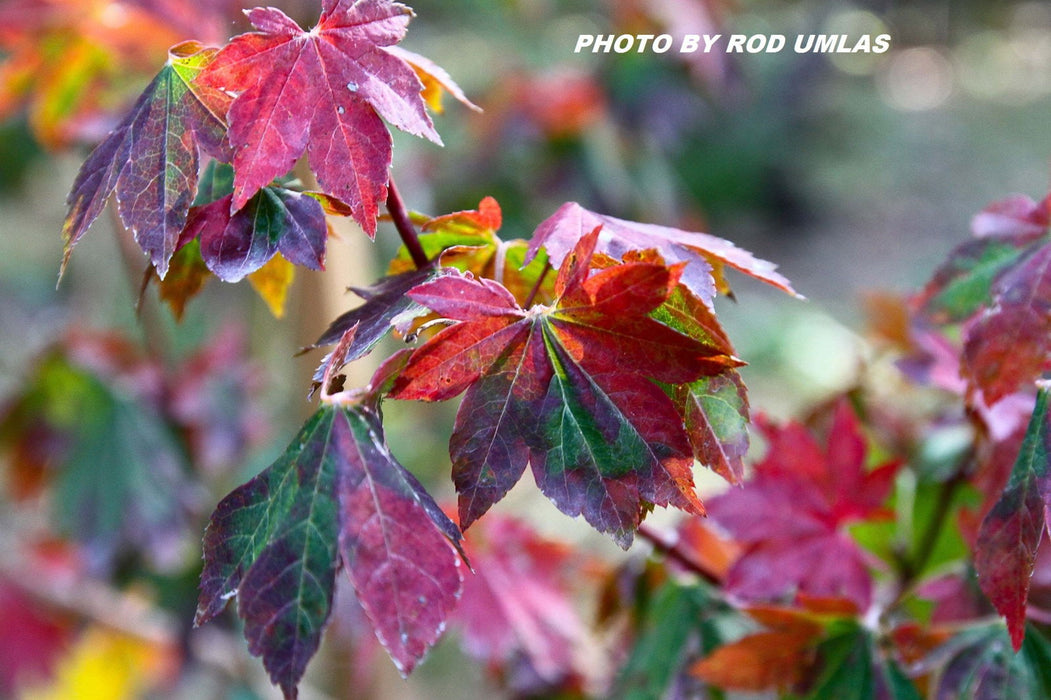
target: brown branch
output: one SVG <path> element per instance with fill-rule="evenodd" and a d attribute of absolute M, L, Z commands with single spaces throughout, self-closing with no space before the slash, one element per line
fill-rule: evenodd
<path fill-rule="evenodd" d="M 388 181 L 388 191 L 386 204 L 392 220 L 417 269 L 423 268 L 430 262 L 420 242 L 415 228 L 411 221 L 404 203 L 392 177 Z"/>
<path fill-rule="evenodd" d="M 669 537 L 644 524 L 640 524 L 638 531 L 639 536 L 651 543 L 654 549 L 714 586 L 720 586 L 722 582 L 721 577 L 706 564 L 698 560 L 689 552 L 683 548 L 677 536 Z"/>

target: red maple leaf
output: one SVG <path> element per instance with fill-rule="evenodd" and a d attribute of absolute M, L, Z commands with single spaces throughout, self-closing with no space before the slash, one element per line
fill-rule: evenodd
<path fill-rule="evenodd" d="M 981 589 L 1006 620 L 1015 651 L 1020 650 L 1025 632 L 1026 606 L 1038 551 L 1046 526 L 1046 510 L 1051 499 L 1051 489 L 1048 417 L 1049 394 L 1046 389 L 1038 393 L 1037 401 L 1026 434 L 1005 489 L 981 523 L 975 548 L 975 567 Z"/>
<path fill-rule="evenodd" d="M 1051 345 L 1047 340 L 1051 325 L 1051 247 L 1048 236 L 1051 196 L 1038 203 L 1023 195 L 1015 195 L 988 206 L 973 219 L 972 228 L 975 238 L 956 248 L 912 302 L 921 315 L 938 324 L 961 324 L 963 346 L 960 375 L 967 382 L 969 402 L 991 406 L 1023 387 L 1051 367 Z"/>
<path fill-rule="evenodd" d="M 458 273 L 415 287 L 409 297 L 455 322 L 416 350 L 392 390 L 395 399 L 446 400 L 466 390 L 450 443 L 454 481 L 460 494 L 460 519 L 465 528 L 515 485 L 529 462 L 540 489 L 566 514 L 582 516 L 626 547 L 649 505 L 672 505 L 696 514 L 704 511 L 693 489 L 691 444 L 677 405 L 656 382 L 678 386 L 740 365 L 722 344 L 699 341 L 649 317 L 677 287 L 682 267 L 640 261 L 616 265 L 587 277 L 599 231 L 597 227 L 565 258 L 556 281 L 554 304 L 522 309 L 508 290 L 492 281 Z"/>
<path fill-rule="evenodd" d="M 535 254 L 541 246 L 546 250 L 555 266 L 560 266 L 580 238 L 599 226 L 603 229 L 595 250 L 621 260 L 626 252 L 654 249 L 667 261 L 687 263 L 681 279 L 686 286 L 709 306 L 717 291 L 727 292 L 729 288 L 722 275 L 723 267 L 729 266 L 791 294 L 796 294 L 788 280 L 775 271 L 776 265 L 756 257 L 727 240 L 705 233 L 684 231 L 676 228 L 622 220 L 590 211 L 574 202 L 567 202 L 536 228 L 531 244 L 531 254 Z"/>
<path fill-rule="evenodd" d="M 450 621 L 459 627 L 464 651 L 492 668 L 522 666 L 530 672 L 515 674 L 530 684 L 530 691 L 539 692 L 586 675 L 587 667 L 581 663 L 581 651 L 594 641 L 573 603 L 573 589 L 579 585 L 587 567 L 595 564 L 568 545 L 543 538 L 524 523 L 513 519 L 489 516 L 473 530 L 466 548 L 475 572 L 465 577 L 462 598 Z"/>
<path fill-rule="evenodd" d="M 864 608 L 871 600 L 871 581 L 864 555 L 843 528 L 850 523 L 884 516 L 881 506 L 888 495 L 899 463 L 887 463 L 871 471 L 866 469 L 866 446 L 853 411 L 843 402 L 836 408 L 826 447 L 822 448 L 806 428 L 794 422 L 779 428 L 762 419 L 759 423 L 770 446 L 765 459 L 756 466 L 756 475 L 744 485 L 710 501 L 709 510 L 714 519 L 747 548 L 727 574 L 726 589 L 746 599 L 773 600 L 799 593 L 817 597 L 846 597 Z"/>
<path fill-rule="evenodd" d="M 197 82 L 237 94 L 228 113 L 230 141 L 234 148 L 235 186 L 232 207 L 240 210 L 256 191 L 289 170 L 305 151 L 323 190 L 349 204 L 354 218 L 371 236 L 375 234 L 377 205 L 385 198 L 391 155 L 391 137 L 380 117 L 402 130 L 442 143 L 427 114 L 421 92 L 423 86 L 409 62 L 383 49 L 403 39 L 412 11 L 407 6 L 388 0 L 325 0 L 319 23 L 308 32 L 276 8 L 254 8 L 246 13 L 258 31 L 240 35 L 223 48 Z"/>

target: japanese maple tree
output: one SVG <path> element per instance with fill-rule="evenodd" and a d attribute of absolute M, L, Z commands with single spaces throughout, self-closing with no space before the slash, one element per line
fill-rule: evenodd
<path fill-rule="evenodd" d="M 347 217 L 370 239 L 395 231 L 398 244 L 380 280 L 347 279 L 361 302 L 330 322 L 308 350 L 325 349 L 308 389 L 316 407 L 277 458 L 220 500 L 202 505 L 192 483 L 264 433 L 251 407 L 260 390 L 231 333 L 177 366 L 160 362 L 116 336 L 73 332 L 49 348 L 19 394 L 0 412 L 0 442 L 12 455 L 11 493 L 23 500 L 51 488 L 59 530 L 96 557 L 86 565 L 61 559 L 70 569 L 123 565 L 142 556 L 161 569 L 195 521 L 205 527 L 193 625 L 204 625 L 233 607 L 248 646 L 286 697 L 293 698 L 344 600 L 378 644 L 403 676 L 411 673 L 450 626 L 458 630 L 464 651 L 520 696 L 687 697 L 721 691 L 776 691 L 788 697 L 904 698 L 1051 694 L 1051 557 L 1042 543 L 1051 501 L 1048 386 L 1042 377 L 1051 367 L 1051 205 L 1018 195 L 991 205 L 974 219 L 974 233 L 912 298 L 890 303 L 880 342 L 892 347 L 904 393 L 928 412 L 920 422 L 865 380 L 793 422 L 754 416 L 761 445 L 750 446 L 751 409 L 738 355 L 715 310 L 735 271 L 798 298 L 776 266 L 715 235 L 662 224 L 630 221 L 565 201 L 522 238 L 506 232 L 500 201 L 485 195 L 474 209 L 427 215 L 412 210 L 394 181 L 392 128 L 441 146 L 432 116 L 446 93 L 468 109 L 477 109 L 444 68 L 400 46 L 414 11 L 394 0 L 323 0 L 317 24 L 306 30 L 278 8 L 246 10 L 252 29 L 217 46 L 212 36 L 174 44 L 163 66 L 85 160 L 68 194 L 61 272 L 76 264 L 71 254 L 108 206 L 146 258 L 142 290 L 152 282 L 178 320 L 208 279 L 251 282 L 279 316 L 295 267 L 324 271 L 333 218 Z M 447 445 L 456 504 L 441 504 L 387 444 L 385 401 L 446 402 L 459 399 Z M 649 552 L 612 567 L 497 511 L 528 470 L 542 496 L 627 550 L 641 538 Z M 3 687 L 16 684 L 10 665 L 50 668 L 72 625 L 29 605 L 23 616 L 41 658 L 0 660 Z M 345 366 L 380 349 L 401 338 L 364 387 L 349 386 Z M 14 69 L 0 87 L 24 87 L 27 67 L 59 68 L 16 41 Z M 726 490 L 702 502 L 696 488 L 699 467 L 723 477 Z M 676 3 L 624 3 L 636 22 L 667 15 Z M 681 511 L 677 526 L 661 531 L 645 521 L 657 506 Z M 0 603 L 11 609 L 24 593 L 0 570 Z M 572 604 L 583 590 L 596 600 L 595 626 Z M 954 452 L 939 462 L 931 445 L 954 430 Z M 45 29 L 28 21 L 10 33 L 36 36 Z M 598 671 L 587 660 L 600 652 L 611 660 Z M 84 18 L 77 31 L 98 30 Z"/>
<path fill-rule="evenodd" d="M 441 85 L 472 107 L 445 72 L 419 55 L 392 48 L 405 34 L 412 10 L 389 0 L 325 0 L 318 24 L 307 32 L 276 8 L 257 8 L 246 12 L 256 31 L 235 37 L 223 48 L 181 44 L 126 117 L 84 163 L 69 199 L 65 260 L 113 194 L 122 221 L 145 252 L 159 281 L 203 267 L 224 281 L 235 282 L 279 258 L 319 269 L 325 258 L 325 212 L 350 216 L 372 237 L 384 201 L 415 269 L 397 272 L 361 293 L 366 303 L 337 320 L 317 344 L 338 343 L 315 376 L 322 405 L 279 460 L 219 503 L 207 529 L 198 623 L 211 619 L 235 596 L 251 652 L 261 655 L 271 677 L 291 698 L 329 618 L 337 572 L 345 569 L 379 639 L 403 673 L 408 673 L 439 636 L 459 596 L 467 560 L 459 549 L 460 533 L 506 494 L 529 465 L 541 491 L 569 516 L 579 515 L 626 548 L 648 511 L 659 504 L 702 516 L 692 474 L 695 457 L 734 479 L 740 476 L 747 405 L 732 346 L 712 312 L 713 296 L 728 289 L 722 270 L 728 265 L 794 294 L 773 266 L 715 236 L 618 220 L 569 203 L 540 225 L 528 245 L 499 240 L 500 210 L 494 199 L 484 200 L 478 210 L 432 219 L 419 235 L 390 177 L 392 140 L 385 123 L 441 144 L 427 111 L 424 84 Z M 442 402 L 465 392 L 449 447 L 460 499 L 458 527 L 385 445 L 379 407 L 382 397 Z M 407 355 L 394 355 L 364 391 L 343 387 L 337 371 L 392 331 L 407 333 L 424 314 L 447 325 Z M 322 192 L 299 192 L 283 179 L 304 153 Z M 503 259 L 516 250 L 517 268 L 491 267 L 479 256 L 494 248 Z M 706 403 L 728 390 L 732 409 L 727 416 Z M 195 284 L 173 293 L 181 309 Z M 458 222 L 466 224 L 459 240 L 445 233 Z"/>

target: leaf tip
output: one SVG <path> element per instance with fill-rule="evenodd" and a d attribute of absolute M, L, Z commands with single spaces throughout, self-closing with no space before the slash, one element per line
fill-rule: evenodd
<path fill-rule="evenodd" d="M 1025 617 L 1024 613 L 1019 616 L 1013 616 L 1007 620 L 1007 626 L 1012 645 L 1013 651 L 1017 654 L 1021 650 L 1025 636 Z"/>

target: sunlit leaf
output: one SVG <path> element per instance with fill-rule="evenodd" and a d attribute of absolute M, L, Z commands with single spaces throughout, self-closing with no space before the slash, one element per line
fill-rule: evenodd
<path fill-rule="evenodd" d="M 469 275 L 452 275 L 417 286 L 409 296 L 443 317 L 456 321 L 415 351 L 391 392 L 396 399 L 445 400 L 467 390 L 451 441 L 454 475 L 460 494 L 461 522 L 465 527 L 501 498 L 520 476 L 527 460 L 542 491 L 567 515 L 583 515 L 588 522 L 626 547 L 649 505 L 671 505 L 697 514 L 703 510 L 693 490 L 691 445 L 675 405 L 655 382 L 685 383 L 735 367 L 740 362 L 716 347 L 694 340 L 648 317 L 676 287 L 681 268 L 651 263 L 626 263 L 587 275 L 599 230 L 580 241 L 558 274 L 555 304 L 522 309 L 508 290 L 494 282 Z"/>
<path fill-rule="evenodd" d="M 350 205 L 353 217 L 371 237 L 375 234 L 378 203 L 385 199 L 392 140 L 380 117 L 402 130 L 442 143 L 425 111 L 420 80 L 406 61 L 384 49 L 402 40 L 412 13 L 407 6 L 388 0 L 325 0 L 318 25 L 307 32 L 277 8 L 255 8 L 246 13 L 257 31 L 234 37 L 199 78 L 197 83 L 237 94 L 228 112 L 235 176 L 232 210 L 240 210 L 259 189 L 286 172 L 305 151 L 322 189 Z"/>
<path fill-rule="evenodd" d="M 656 249 L 668 263 L 687 263 L 682 278 L 683 283 L 706 304 L 710 305 L 718 287 L 724 284 L 720 269 L 726 265 L 792 294 L 796 294 L 788 280 L 775 271 L 776 265 L 757 258 L 726 240 L 706 233 L 689 232 L 674 228 L 627 221 L 589 211 L 573 201 L 560 207 L 558 211 L 538 226 L 532 238 L 530 250 L 533 255 L 541 248 L 545 249 L 556 267 L 560 266 L 579 240 L 599 226 L 602 230 L 596 250 L 620 260 L 627 252 Z"/>
<path fill-rule="evenodd" d="M 67 199 L 68 211 L 63 230 L 65 245 L 63 268 L 67 263 L 72 249 L 103 209 L 111 194 L 116 193 L 121 220 L 151 259 L 161 278 L 165 277 L 197 189 L 200 149 L 217 156 L 224 152 L 225 125 L 221 115 L 222 98 L 194 86 L 193 79 L 213 57 L 214 52 L 191 42 L 173 47 L 167 64 L 145 90 L 128 115 L 92 153 L 83 164 Z"/>

